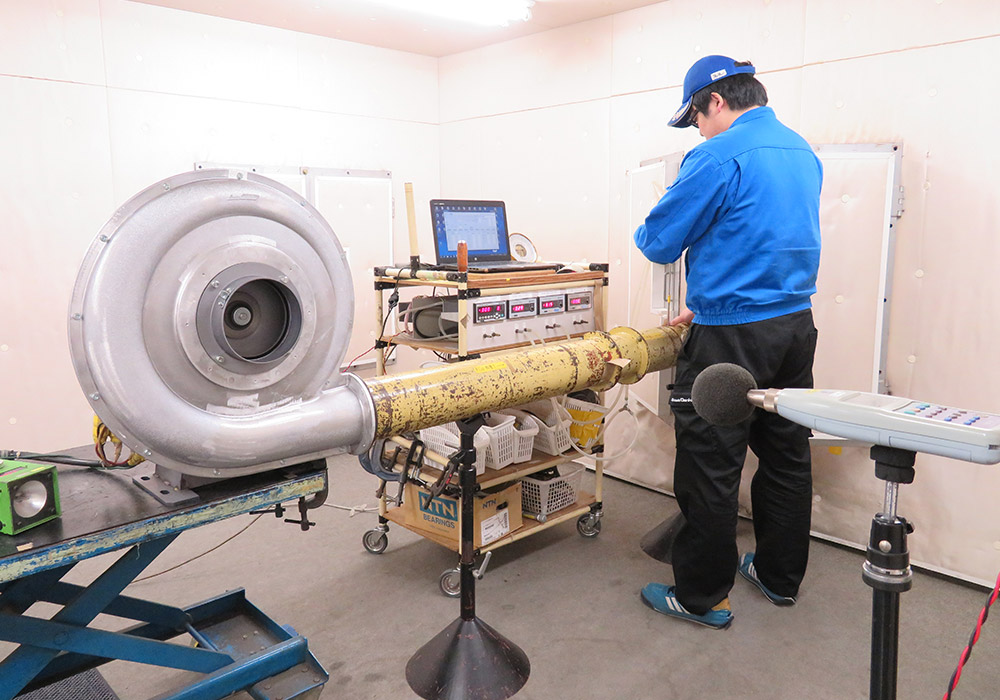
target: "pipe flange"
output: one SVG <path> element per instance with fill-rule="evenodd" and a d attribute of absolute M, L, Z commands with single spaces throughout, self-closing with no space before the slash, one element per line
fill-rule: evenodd
<path fill-rule="evenodd" d="M 300 365 L 313 341 L 316 329 L 316 301 L 313 287 L 300 268 L 288 255 L 273 246 L 251 240 L 234 243 L 209 252 L 185 274 L 177 295 L 176 314 L 170 331 L 175 334 L 192 366 L 206 379 L 228 389 L 264 389 L 284 379 Z M 254 325 L 269 309 L 252 308 L 247 302 L 249 318 L 240 325 L 240 290 L 262 284 L 273 285 L 272 299 L 289 304 L 284 333 L 275 333 L 277 344 L 266 356 L 249 359 L 246 347 L 237 343 L 249 336 L 240 330 L 254 332 Z M 151 356 L 162 374 L 171 372 L 172 360 L 161 360 L 159 351 L 151 348 Z M 239 248 L 238 256 L 243 262 L 232 264 L 232 248 Z M 270 318 L 267 322 L 278 325 L 283 318 Z M 228 329 L 233 338 L 226 337 L 228 315 Z"/>

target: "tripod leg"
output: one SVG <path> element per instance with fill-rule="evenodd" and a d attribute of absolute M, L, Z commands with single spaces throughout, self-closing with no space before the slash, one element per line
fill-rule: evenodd
<path fill-rule="evenodd" d="M 873 593 L 872 618 L 870 696 L 870 700 L 895 700 L 897 679 L 899 615 L 899 592 L 875 589 Z"/>

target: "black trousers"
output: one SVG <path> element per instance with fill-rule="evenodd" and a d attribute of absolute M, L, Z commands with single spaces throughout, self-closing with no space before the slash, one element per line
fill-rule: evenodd
<path fill-rule="evenodd" d="M 728 326 L 693 325 L 678 359 L 675 386 L 671 398 L 677 449 L 674 474 L 674 491 L 686 521 L 676 536 L 672 557 L 677 598 L 688 610 L 701 615 L 728 596 L 738 569 L 736 538 L 739 484 L 748 445 L 760 462 L 751 486 L 752 513 L 756 540 L 755 569 L 762 583 L 779 596 L 795 596 L 805 572 L 808 556 L 812 493 L 809 429 L 757 408 L 749 419 L 735 426 L 712 426 L 698 416 L 690 403 L 690 393 L 695 377 L 710 364 L 729 361 L 750 370 L 760 388 L 813 387 L 812 368 L 817 336 L 810 309 L 759 322 Z"/>

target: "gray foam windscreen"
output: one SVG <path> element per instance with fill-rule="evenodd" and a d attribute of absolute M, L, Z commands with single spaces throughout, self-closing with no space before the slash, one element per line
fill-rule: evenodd
<path fill-rule="evenodd" d="M 750 417 L 754 409 L 747 399 L 747 392 L 757 388 L 756 383 L 750 372 L 738 365 L 727 363 L 720 363 L 709 366 L 696 377 L 691 392 L 692 402 L 697 414 L 710 423 L 725 426 L 738 424 Z"/>

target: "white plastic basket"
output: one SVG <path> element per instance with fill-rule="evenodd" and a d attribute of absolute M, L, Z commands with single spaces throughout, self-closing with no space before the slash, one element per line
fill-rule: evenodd
<path fill-rule="evenodd" d="M 425 443 L 426 448 L 450 459 L 460 448 L 460 437 L 456 429 L 453 433 L 447 425 L 429 427 L 419 431 L 419 437 Z M 474 437 L 474 445 L 476 449 L 476 459 L 475 464 L 477 476 L 485 472 L 488 447 L 490 438 L 479 430 Z"/>
<path fill-rule="evenodd" d="M 571 421 L 552 400 L 547 399 L 517 407 L 517 411 L 526 412 L 539 428 L 539 432 L 535 438 L 535 448 L 552 455 L 560 455 L 571 448 L 571 442 L 570 431 Z"/>
<path fill-rule="evenodd" d="M 534 448 L 535 439 L 539 432 L 538 422 L 534 420 L 526 413 L 511 408 L 497 413 L 510 416 L 514 418 L 513 430 L 514 434 L 514 463 L 521 463 L 531 460 Z"/>
<path fill-rule="evenodd" d="M 584 469 L 583 465 L 576 462 L 569 462 L 559 467 L 560 476 L 548 480 L 544 480 L 529 476 L 522 478 L 522 512 L 544 523 L 551 514 L 566 507 L 573 505 L 576 501 Z"/>
<path fill-rule="evenodd" d="M 492 414 L 486 418 L 486 423 L 479 429 L 475 435 L 474 443 L 477 451 L 477 471 L 481 460 L 485 468 L 494 469 L 502 469 L 513 462 L 515 454 L 514 418 L 508 415 Z M 453 435 L 456 440 L 460 440 L 460 432 L 456 423 L 452 422 L 439 426 Z M 461 443 L 455 442 L 454 452 Z"/>

